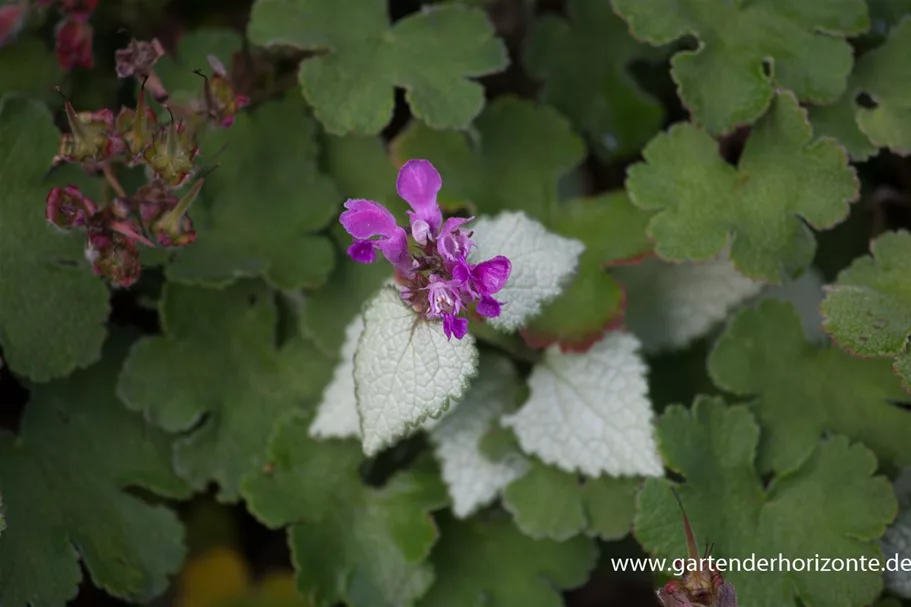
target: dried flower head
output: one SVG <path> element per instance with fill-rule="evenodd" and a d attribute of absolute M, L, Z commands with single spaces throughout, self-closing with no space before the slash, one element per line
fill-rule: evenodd
<path fill-rule="evenodd" d="M 115 52 L 115 70 L 119 78 L 127 78 L 133 76 L 141 79 L 149 77 L 155 64 L 165 54 L 165 50 L 157 38 L 150 41 L 140 41 L 133 38 L 128 46 Z"/>
<path fill-rule="evenodd" d="M 76 112 L 69 100 L 65 100 L 65 111 L 71 132 L 62 135 L 57 157 L 54 163 L 71 162 L 93 165 L 106 160 L 121 152 L 124 144 L 115 128 L 113 113 L 108 108 L 92 112 Z"/>

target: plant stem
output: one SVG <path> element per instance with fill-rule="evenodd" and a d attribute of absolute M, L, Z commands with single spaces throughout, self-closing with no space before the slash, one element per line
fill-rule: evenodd
<path fill-rule="evenodd" d="M 105 178 L 119 198 L 126 198 L 127 196 L 126 192 L 115 176 L 110 164 L 104 163 L 102 166 L 102 170 Z"/>

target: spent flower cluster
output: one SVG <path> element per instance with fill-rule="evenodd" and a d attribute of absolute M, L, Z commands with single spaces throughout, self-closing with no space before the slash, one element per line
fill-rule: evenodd
<path fill-rule="evenodd" d="M 181 107 L 167 105 L 168 95 L 153 69 L 155 62 L 165 53 L 158 41 L 144 42 L 133 40 L 128 47 L 117 52 L 117 73 L 121 78 L 135 77 L 141 81 L 136 109 L 122 108 L 116 117 L 109 109 L 77 113 L 68 99 L 65 106 L 70 132 L 63 134 L 54 164 L 72 163 L 80 165 L 91 174 L 103 174 L 114 193 L 114 199 L 99 205 L 74 185 L 52 188 L 46 199 L 46 219 L 62 230 L 82 229 L 87 233 L 86 256 L 96 274 L 106 277 L 116 286 L 126 287 L 134 283 L 141 274 L 138 244 L 154 247 L 181 247 L 192 243 L 197 238 L 192 222 L 186 213 L 201 190 L 204 179 L 198 178 L 181 198 L 175 192 L 187 184 L 198 171 L 198 133 L 211 123 L 221 127 L 231 126 L 236 111 L 248 104 L 248 99 L 236 93 L 222 64 L 213 57 L 209 57 L 214 76 L 203 76 L 203 93 L 200 99 Z M 145 166 L 148 181 L 131 194 L 127 193 L 117 180 L 113 168 L 117 163 L 130 167 Z M 169 110 L 170 121 L 162 123 L 146 102 L 147 85 L 150 81 L 153 96 Z M 183 117 L 176 120 L 173 113 L 177 112 Z"/>
<path fill-rule="evenodd" d="M 349 199 L 339 220 L 355 241 L 348 249 L 349 256 L 359 263 L 372 263 L 378 249 L 395 269 L 397 285 L 402 299 L 424 318 L 443 321 L 444 335 L 462 340 L 468 329 L 467 314 L 473 310 L 479 317 L 494 318 L 500 315 L 501 303 L 493 297 L 506 283 L 511 273 L 511 262 L 503 255 L 476 264 L 468 263 L 468 256 L 474 245 L 471 232 L 463 231 L 462 226 L 475 218 L 450 217 L 444 220 L 436 197 L 442 186 L 441 176 L 428 160 L 415 159 L 407 162 L 400 170 L 396 184 L 398 195 L 409 204 L 410 236 L 389 210 L 375 201 L 360 199 Z"/>

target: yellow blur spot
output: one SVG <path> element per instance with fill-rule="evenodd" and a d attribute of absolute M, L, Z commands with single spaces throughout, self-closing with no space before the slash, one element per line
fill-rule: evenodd
<path fill-rule="evenodd" d="M 268 574 L 254 584 L 248 565 L 238 552 L 228 547 L 217 547 L 191 560 L 185 567 L 180 576 L 175 607 L 313 607 L 310 603 L 298 594 L 291 571 L 277 571 Z"/>

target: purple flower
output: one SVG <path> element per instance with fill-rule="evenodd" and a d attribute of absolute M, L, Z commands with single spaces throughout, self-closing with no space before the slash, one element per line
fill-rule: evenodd
<path fill-rule="evenodd" d="M 462 231 L 462 226 L 474 218 L 451 218 L 444 220 L 436 197 L 442 186 L 442 179 L 433 165 L 427 160 L 414 159 L 408 162 L 401 168 L 396 183 L 397 193 L 409 204 L 410 238 L 413 245 L 409 251 L 409 236 L 405 229 L 397 225 L 395 218 L 386 208 L 374 201 L 349 198 L 339 221 L 354 239 L 347 252 L 354 261 L 367 264 L 375 261 L 377 248 L 396 269 L 396 277 L 402 299 L 427 319 L 442 320 L 445 336 L 462 339 L 468 331 L 468 319 L 465 315 L 472 310 L 481 317 L 492 318 L 499 316 L 502 303 L 491 297 L 503 288 L 511 273 L 511 264 L 506 257 L 499 256 L 477 264 L 469 264 L 467 258 L 474 245 L 469 232 Z"/>

